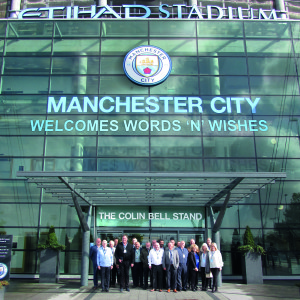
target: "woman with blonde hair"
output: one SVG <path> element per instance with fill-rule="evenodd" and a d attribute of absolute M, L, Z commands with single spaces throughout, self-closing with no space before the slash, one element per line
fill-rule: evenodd
<path fill-rule="evenodd" d="M 222 256 L 220 252 L 217 248 L 217 244 L 212 242 L 210 251 L 209 253 L 210 269 L 212 273 L 213 277 L 213 282 L 212 291 L 213 293 L 217 291 L 218 291 L 217 283 L 217 279 L 220 271 L 222 270 L 223 264 Z"/>
<path fill-rule="evenodd" d="M 199 255 L 200 261 L 199 266 L 201 271 L 202 287 L 202 291 L 207 291 L 208 285 L 210 278 L 206 277 L 208 276 L 206 275 L 210 273 L 210 267 L 209 254 L 208 245 L 205 243 L 203 243 L 200 249 L 200 251 Z"/>

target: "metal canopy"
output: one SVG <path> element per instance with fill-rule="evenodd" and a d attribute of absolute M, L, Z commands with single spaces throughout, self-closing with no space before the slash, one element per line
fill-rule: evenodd
<path fill-rule="evenodd" d="M 233 205 L 247 197 L 251 194 L 278 179 L 286 178 L 286 174 L 279 172 L 227 172 L 179 173 L 173 172 L 169 173 L 143 172 L 52 172 L 30 172 L 21 171 L 17 172 L 17 177 L 26 177 L 29 183 L 36 183 L 38 188 L 43 188 L 46 193 L 50 193 L 63 202 L 70 205 L 74 205 L 72 195 L 75 195 L 80 205 L 147 205 L 200 206 L 221 206 L 225 197 L 229 192 L 231 193 L 228 205 Z"/>

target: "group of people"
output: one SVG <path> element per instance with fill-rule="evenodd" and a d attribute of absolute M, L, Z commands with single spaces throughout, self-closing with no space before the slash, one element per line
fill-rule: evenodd
<path fill-rule="evenodd" d="M 218 291 L 217 280 L 218 276 L 223 266 L 222 256 L 215 243 L 213 243 L 209 237 L 206 244 L 204 242 L 200 248 L 195 244 L 195 240 L 190 239 L 190 246 L 186 249 L 184 241 L 177 242 L 177 246 L 175 246 L 175 240 L 170 240 L 166 248 L 163 240 L 148 242 L 143 249 L 135 237 L 132 240 L 132 244 L 128 242 L 128 237 L 123 234 L 121 243 L 116 239 L 108 244 L 106 240 L 101 241 L 98 237 L 95 245 L 90 248 L 90 257 L 93 263 L 94 277 L 94 289 L 98 288 L 98 277 L 100 274 L 102 291 L 108 293 L 110 285 L 114 287 L 116 283 L 116 279 L 120 286 L 120 291 L 130 291 L 129 286 L 129 271 L 131 267 L 133 283 L 133 287 L 141 287 L 148 290 L 148 279 L 150 274 L 150 287 L 152 292 L 167 289 L 167 293 L 181 291 L 185 291 L 189 288 L 193 291 L 197 291 L 199 276 L 201 276 L 202 286 L 202 291 L 207 291 L 210 286 L 213 292 Z"/>

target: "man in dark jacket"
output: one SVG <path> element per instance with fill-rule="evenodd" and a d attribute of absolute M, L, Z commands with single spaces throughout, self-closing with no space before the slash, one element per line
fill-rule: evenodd
<path fill-rule="evenodd" d="M 148 240 L 148 242 L 146 242 L 146 248 L 143 248 L 141 252 L 141 259 L 143 266 L 143 276 L 144 284 L 143 288 L 145 291 L 148 287 L 148 278 L 150 271 L 149 267 L 148 262 L 149 253 L 151 249 L 151 244 Z"/>
<path fill-rule="evenodd" d="M 138 242 L 135 243 L 134 254 L 134 265 L 132 269 L 133 287 L 142 287 L 143 283 L 143 267 L 141 259 L 141 252 L 140 243 Z"/>
<path fill-rule="evenodd" d="M 93 289 L 96 289 L 98 286 L 98 274 L 100 274 L 99 270 L 98 272 L 97 259 L 97 255 L 99 250 L 101 246 L 101 239 L 99 238 L 96 239 L 96 244 L 90 248 L 90 255 L 89 255 L 92 261 L 93 265 L 93 277 L 94 285 Z"/>
<path fill-rule="evenodd" d="M 134 264 L 134 255 L 133 248 L 132 244 L 128 244 L 128 238 L 125 234 L 122 237 L 122 243 L 119 243 L 116 248 L 115 253 L 117 267 L 120 269 L 120 291 L 123 292 L 123 288 L 124 288 L 123 284 L 125 283 L 125 287 L 128 292 L 130 291 L 129 286 L 129 274 L 130 264 L 132 268 Z"/>

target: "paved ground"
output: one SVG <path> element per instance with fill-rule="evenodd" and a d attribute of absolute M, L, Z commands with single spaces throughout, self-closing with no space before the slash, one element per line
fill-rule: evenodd
<path fill-rule="evenodd" d="M 205 292 L 200 291 L 194 292 L 191 291 L 174 293 L 161 292 L 150 292 L 150 290 L 145 291 L 139 288 L 133 289 L 127 292 L 120 293 L 119 289 L 115 288 L 111 288 L 109 293 L 102 293 L 100 289 L 92 290 L 92 282 L 90 279 L 88 287 L 80 287 L 80 282 L 77 280 L 62 280 L 57 284 L 41 284 L 36 281 L 23 281 L 14 279 L 10 281 L 10 285 L 5 292 L 5 300 L 27 299 L 38 300 L 57 300 L 63 299 L 84 300 L 109 299 L 117 300 L 121 299 L 132 300 L 175 300 L 179 299 L 183 300 L 195 300 L 199 299 L 208 300 L 262 300 L 283 300 L 300 299 L 300 288 L 296 286 L 297 281 L 281 282 L 267 282 L 262 285 L 249 285 L 233 283 L 224 283 L 217 293 Z"/>

